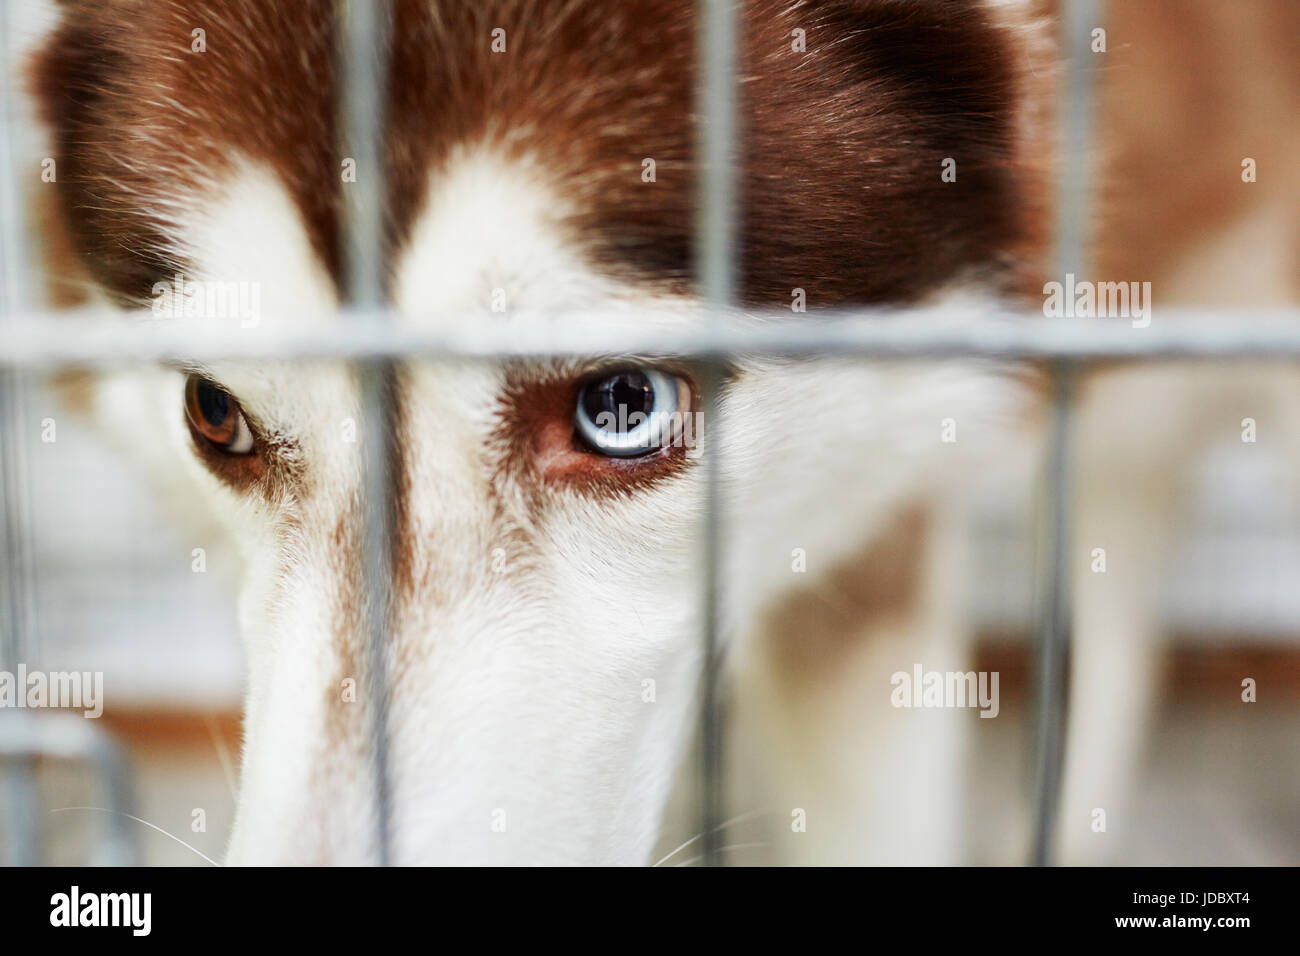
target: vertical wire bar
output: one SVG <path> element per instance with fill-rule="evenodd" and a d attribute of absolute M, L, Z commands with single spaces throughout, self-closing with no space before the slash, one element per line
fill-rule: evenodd
<path fill-rule="evenodd" d="M 1035 661 L 1035 815 L 1031 862 L 1039 866 L 1051 863 L 1065 753 L 1072 618 L 1070 584 L 1072 543 L 1070 534 L 1071 416 L 1075 368 L 1072 362 L 1057 359 L 1049 366 L 1053 379 L 1052 409 L 1048 437 L 1046 483 L 1042 505 L 1040 554 L 1044 555 Z M 1061 126 L 1061 159 L 1056 267 L 1061 280 L 1068 273 L 1087 276 L 1094 78 L 1090 57 L 1091 31 L 1102 24 L 1102 0 L 1067 0 L 1061 36 L 1066 57 Z"/>
<path fill-rule="evenodd" d="M 1031 864 L 1041 866 L 1050 864 L 1064 760 L 1071 634 L 1069 536 L 1068 511 L 1070 411 L 1073 389 L 1073 372 L 1067 363 L 1056 361 L 1051 366 L 1053 378 L 1051 417 L 1049 424 L 1045 486 L 1041 503 L 1039 552 L 1045 564 L 1040 572 L 1038 617 L 1034 665 L 1035 766 L 1034 771 L 1035 806 Z"/>
<path fill-rule="evenodd" d="M 737 12 L 734 0 L 704 0 L 699 9 L 700 25 L 698 32 L 698 150 L 701 157 L 696 229 L 696 271 L 702 294 L 716 322 L 735 300 L 735 214 L 736 98 Z M 721 471 L 721 435 L 718 394 L 723 376 L 719 360 L 712 361 L 706 366 L 703 416 L 709 430 L 704 447 L 705 496 L 702 615 L 703 625 L 701 727 L 701 818 L 702 860 L 707 867 L 720 864 L 723 770 L 723 729 L 718 697 L 721 605 L 719 592 L 722 560 Z"/>
<path fill-rule="evenodd" d="M 0 477 L 4 483 L 4 534 L 8 615 L 0 659 L 15 667 L 30 652 L 35 636 L 35 613 L 27 520 L 27 480 L 25 456 L 24 412 L 26 383 L 22 372 L 6 372 L 0 380 L 3 416 L 0 420 L 0 460 L 4 464 Z M 25 256 L 26 218 L 17 172 L 19 121 L 15 96 L 10 91 L 4 98 L 0 144 L 0 319 L 11 321 L 29 305 L 24 279 L 28 267 Z M 7 4 L 0 8 L 0 76 L 7 82 L 13 77 L 10 44 L 14 35 L 11 6 Z"/>
<path fill-rule="evenodd" d="M 30 663 L 36 632 L 35 585 L 31 552 L 25 418 L 27 376 L 19 370 L 0 372 L 0 489 L 3 493 L 3 524 L 0 528 L 7 613 L 0 622 L 4 629 L 0 663 L 15 673 L 20 663 Z M 10 321 L 28 305 L 24 279 L 27 269 L 25 254 L 26 220 L 17 175 L 19 121 L 15 96 L 10 91 L 4 97 L 0 143 L 0 320 Z M 12 863 L 25 866 L 38 865 L 42 857 L 35 755 L 16 755 L 3 764 L 5 805 L 10 808 Z M 5 3 L 0 11 L 0 74 L 7 87 L 14 76 L 10 45 L 13 41 L 12 5 Z M 21 711 L 6 717 L 20 723 L 19 732 L 30 732 L 31 716 Z"/>
<path fill-rule="evenodd" d="M 343 117 L 342 144 L 345 156 L 355 159 L 356 181 L 343 183 L 343 257 L 347 300 L 362 321 L 381 321 L 384 280 L 382 268 L 385 189 L 382 136 L 386 97 L 391 24 L 388 3 L 371 0 L 344 0 L 340 103 Z M 391 571 L 390 530 L 392 510 L 391 439 L 391 362 L 365 362 L 359 369 L 362 407 L 361 439 L 364 465 L 363 494 L 364 623 L 366 681 L 375 805 L 377 861 L 383 867 L 392 861 L 390 783 L 388 773 L 388 693 L 387 653 L 391 614 Z"/>
<path fill-rule="evenodd" d="M 59 725 L 20 709 L 0 716 L 8 723 L 0 733 L 0 758 L 9 823 L 12 864 L 37 865 L 43 862 L 41 810 L 35 767 L 42 753 L 88 761 L 103 784 L 109 811 L 107 824 L 109 835 L 96 860 L 109 865 L 131 865 L 138 859 L 137 846 L 129 815 L 133 804 L 131 772 L 124 753 L 109 734 L 83 725 L 81 743 L 65 755 L 51 741 Z M 30 476 L 26 462 L 28 374 L 14 369 L 0 374 L 0 481 L 5 519 L 0 527 L 0 555 L 5 579 L 4 600 L 8 612 L 1 621 L 0 666 L 14 670 L 20 662 L 31 666 L 40 656 L 39 604 L 30 525 Z M 30 267 L 25 251 L 29 233 L 18 173 L 25 141 L 14 81 L 12 4 L 0 3 L 0 77 L 9 85 L 0 105 L 0 322 L 28 311 L 31 297 L 25 279 Z"/>
<path fill-rule="evenodd" d="M 705 301 L 715 309 L 727 309 L 735 300 L 735 180 L 733 167 L 736 157 L 736 61 L 738 37 L 736 0 L 703 0 L 697 59 L 700 71 L 699 104 L 700 200 L 697 204 L 696 251 L 699 282 Z"/>

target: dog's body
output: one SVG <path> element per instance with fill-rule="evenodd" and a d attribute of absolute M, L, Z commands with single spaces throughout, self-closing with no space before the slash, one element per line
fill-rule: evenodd
<path fill-rule="evenodd" d="M 576 384 L 606 367 L 653 364 L 621 355 L 589 363 L 401 364 L 394 377 L 393 629 L 387 647 L 393 845 L 397 862 L 647 862 L 695 714 L 700 663 L 698 542 L 704 486 L 696 447 L 616 461 L 574 441 Z M 694 15 L 690 3 L 398 2 L 385 139 L 387 296 L 401 323 L 508 322 L 516 312 L 609 309 L 611 327 L 654 307 L 665 322 L 697 322 L 692 305 Z M 745 306 L 780 310 L 802 289 L 811 308 L 1005 299 L 1035 281 L 1043 139 L 1028 48 L 1040 43 L 1026 3 L 938 0 L 753 1 L 744 5 L 740 287 Z M 109 299 L 139 310 L 172 278 L 256 284 L 264 321 L 340 322 L 339 223 L 348 152 L 336 144 L 333 3 L 149 2 L 69 5 L 34 74 L 54 140 L 61 219 L 82 262 Z M 339 366 L 227 366 L 120 373 L 93 385 L 91 409 L 144 453 L 156 474 L 217 514 L 247 560 L 240 606 L 250 668 L 241 800 L 230 856 L 234 862 L 371 861 L 376 855 L 362 621 L 359 395 L 354 375 Z M 930 511 L 930 536 L 947 526 L 934 489 L 971 454 L 991 456 L 1033 403 L 1033 390 L 1008 370 L 970 364 L 739 361 L 720 395 L 728 561 L 725 568 L 727 640 L 748 644 L 784 597 L 858 557 L 910 507 Z M 958 858 L 951 820 L 960 714 L 920 715 L 890 708 L 888 674 L 913 665 L 967 670 L 959 623 L 929 600 L 949 585 L 937 550 L 887 552 L 930 573 L 885 617 L 846 626 L 858 639 L 836 667 L 839 688 L 786 685 L 787 711 L 763 743 L 804 765 L 790 798 L 823 809 L 812 843 L 840 858 L 921 862 Z M 239 403 L 257 442 L 245 458 L 212 451 L 187 427 L 182 396 L 194 380 L 216 383 Z M 856 752 L 836 800 L 816 802 L 831 769 Z"/>
<path fill-rule="evenodd" d="M 1094 261 L 1103 279 L 1140 278 L 1152 282 L 1155 324 L 1176 308 L 1231 310 L 1236 322 L 1248 309 L 1273 309 L 1300 304 L 1300 183 L 1293 163 L 1300 136 L 1300 8 L 1286 0 L 1262 0 L 1235 14 L 1210 0 L 1149 0 L 1111 5 L 1107 23 L 1111 45 L 1099 75 L 1098 226 Z M 1161 601 L 1178 535 L 1189 514 L 1190 483 L 1207 447 L 1217 444 L 1248 460 L 1274 455 L 1300 475 L 1300 380 L 1293 364 L 1211 363 L 1103 368 L 1082 384 L 1077 410 L 1073 514 L 1075 632 L 1068 760 L 1058 833 L 1061 858 L 1069 862 L 1166 862 L 1171 856 L 1137 853 L 1128 838 L 1136 834 L 1142 761 L 1152 740 L 1146 730 L 1161 701 L 1178 699 L 1160 692 L 1167 636 Z M 1105 548 L 1109 568 L 1101 575 L 1092 568 L 1093 548 Z M 1241 689 L 1235 683 L 1214 691 L 1214 700 L 1235 700 Z M 1246 180 L 1242 163 L 1248 158 L 1267 174 Z M 1260 435 L 1245 441 L 1243 422 L 1256 422 Z M 1221 863 L 1192 851 L 1174 859 Z M 1107 832 L 1095 829 L 1098 809 L 1106 811 Z"/>

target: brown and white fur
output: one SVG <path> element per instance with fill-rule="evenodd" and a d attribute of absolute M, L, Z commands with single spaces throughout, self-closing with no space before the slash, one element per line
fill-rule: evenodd
<path fill-rule="evenodd" d="M 700 471 L 697 452 L 616 463 L 573 444 L 574 384 L 590 370 L 637 357 L 607 355 L 591 362 L 401 363 L 392 380 L 394 626 L 387 647 L 393 844 L 396 862 L 648 863 L 697 710 Z M 386 295 L 400 323 L 507 322 L 518 312 L 608 309 L 610 324 L 637 322 L 640 308 L 693 322 L 694 145 L 695 14 L 687 0 L 518 2 L 397 0 L 384 142 Z M 740 287 L 744 306 L 782 310 L 804 288 L 813 324 L 820 308 L 1010 299 L 1037 284 L 1041 164 L 1048 151 L 1034 85 L 1044 81 L 1030 3 L 1013 0 L 751 0 L 743 4 Z M 101 295 L 127 309 L 147 310 L 153 285 L 172 278 L 259 283 L 263 322 L 338 322 L 343 148 L 336 144 L 335 3 L 238 0 L 73 0 L 34 66 L 34 85 L 58 159 L 58 223 Z M 201 371 L 236 397 L 260 436 L 256 463 L 236 469 L 197 450 L 182 413 L 183 372 L 130 370 L 96 379 L 85 401 L 191 509 L 213 512 L 245 559 L 240 607 L 249 671 L 241 795 L 229 860 L 240 863 L 368 862 L 377 859 L 365 697 L 344 701 L 343 682 L 364 683 L 360 445 L 343 437 L 360 416 L 357 377 L 343 366 L 220 363 Z M 728 643 L 744 649 L 804 583 L 854 563 L 909 513 L 928 513 L 932 537 L 946 520 L 932 502 L 968 455 L 992 457 L 1032 406 L 1035 393 L 1020 374 L 980 364 L 740 361 L 722 389 Z M 857 648 L 800 688 L 764 745 L 805 762 L 803 796 L 845 755 L 859 757 L 851 785 L 815 821 L 822 858 L 933 863 L 961 858 L 951 820 L 962 714 L 937 717 L 890 710 L 888 674 L 912 665 L 967 669 L 961 622 L 917 615 L 945 587 L 939 551 L 885 550 L 883 564 L 908 561 L 927 582 L 888 617 L 851 625 Z M 809 575 L 790 573 L 794 548 L 807 552 Z M 943 419 L 958 421 L 959 443 L 941 442 Z M 832 702 L 856 699 L 867 709 L 837 716 Z M 825 635 L 778 634 L 784 649 Z M 193 29 L 206 31 L 206 53 L 191 52 Z M 493 29 L 506 30 L 506 52 L 492 53 Z M 940 179 L 947 157 L 957 160 L 957 182 Z M 506 314 L 489 309 L 494 290 L 505 290 Z M 656 181 L 642 181 L 643 158 L 655 159 Z"/>

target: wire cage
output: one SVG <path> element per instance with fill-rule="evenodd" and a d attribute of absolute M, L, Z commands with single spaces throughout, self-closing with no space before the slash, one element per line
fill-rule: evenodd
<path fill-rule="evenodd" d="M 1052 414 L 1040 529 L 1044 567 L 1039 575 L 1032 675 L 1033 835 L 1028 863 L 1050 864 L 1064 758 L 1071 635 L 1069 498 L 1071 485 L 1070 430 L 1076 371 L 1102 360 L 1291 360 L 1300 358 L 1300 312 L 1280 310 L 1244 323 L 1229 313 L 1162 313 L 1162 322 L 1146 329 L 1082 320 L 972 313 L 968 321 L 892 321 L 893 314 L 854 313 L 797 326 L 775 323 L 741 328 L 723 319 L 735 309 L 737 97 L 737 5 L 726 0 L 706 0 L 700 5 L 698 110 L 700 166 L 697 273 L 704 303 L 718 320 L 680 333 L 611 331 L 600 347 L 605 352 L 673 355 L 698 361 L 715 384 L 725 359 L 736 354 L 806 358 L 831 355 L 879 362 L 958 358 L 1042 361 L 1052 373 Z M 388 629 L 390 467 L 382 423 L 389 420 L 384 376 L 391 364 L 403 360 L 484 360 L 591 353 L 591 325 L 580 316 L 550 317 L 505 330 L 486 325 L 438 332 L 389 325 L 381 294 L 382 178 L 370 175 L 346 193 L 347 323 L 322 329 L 269 331 L 252 339 L 218 329 L 141 331 L 119 322 L 54 323 L 31 306 L 18 152 L 12 136 L 0 143 L 0 214 L 5 285 L 0 342 L 4 417 L 0 446 L 4 488 L 5 598 L 3 664 L 10 668 L 41 659 L 31 560 L 30 484 L 24 450 L 32 424 L 25 397 L 33 375 L 68 368 L 96 368 L 173 360 L 347 360 L 362 369 L 366 473 L 365 574 L 371 700 L 386 701 L 383 647 Z M 103 783 L 108 812 L 96 862 L 133 863 L 139 856 L 132 774 L 116 741 L 89 721 L 0 712 L 0 743 L 10 855 L 15 864 L 42 863 L 35 762 L 50 756 L 89 763 Z M 1086 274 L 1092 183 L 1095 66 L 1087 52 L 1092 31 L 1104 18 L 1101 0 L 1065 0 L 1060 26 L 1064 68 L 1055 273 Z M 716 426 L 704 453 L 709 505 L 704 525 L 704 574 L 699 592 L 703 662 L 698 773 L 699 859 L 706 864 L 725 864 L 719 835 L 724 814 L 722 776 L 727 732 L 720 696 L 720 574 L 729 539 L 718 503 L 720 472 Z M 380 120 L 388 25 L 380 4 L 346 3 L 341 138 L 367 168 L 382 169 Z M 392 860 L 386 708 L 370 708 L 380 864 Z M 9 134 L 16 128 L 12 98 L 7 100 Z"/>

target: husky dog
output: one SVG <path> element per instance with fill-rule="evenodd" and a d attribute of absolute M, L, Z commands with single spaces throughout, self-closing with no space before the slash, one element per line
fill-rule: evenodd
<path fill-rule="evenodd" d="M 701 379 L 690 363 L 602 352 L 596 334 L 590 360 L 398 363 L 390 378 L 392 624 L 385 645 L 392 850 L 395 862 L 645 863 L 650 861 L 699 706 L 701 513 L 705 505 Z M 775 700 L 755 745 L 794 770 L 788 809 L 808 814 L 806 858 L 916 862 L 957 860 L 961 714 L 892 708 L 891 672 L 967 670 L 961 623 L 950 612 L 953 569 L 939 548 L 950 481 L 1032 413 L 1036 390 L 1017 370 L 973 362 L 772 361 L 739 356 L 729 366 L 717 393 L 725 543 L 723 640 Z M 398 324 L 509 323 L 525 313 L 607 312 L 609 327 L 698 323 L 695 264 L 697 12 L 688 0 L 394 0 L 382 141 L 384 294 Z M 814 324 L 830 308 L 1005 303 L 1040 285 L 1044 124 L 1041 25 L 1030 0 L 746 0 L 741 4 L 738 304 Z M 328 0 L 68 0 L 31 74 L 58 166 L 56 224 L 103 300 L 149 320 L 231 322 L 254 336 L 279 323 L 337 323 L 344 295 L 340 227 L 346 190 L 369 174 L 339 141 L 338 5 Z M 95 417 L 139 451 L 151 477 L 194 512 L 214 515 L 244 560 L 239 609 L 249 668 L 240 802 L 228 857 L 232 863 L 364 863 L 378 859 L 366 670 L 360 391 L 356 373 L 340 364 L 220 363 L 99 375 L 80 398 Z M 790 601 L 847 569 L 875 575 L 840 624 L 847 640 L 791 624 Z M 652 435 L 646 421 L 698 422 L 692 441 L 673 423 Z"/>

